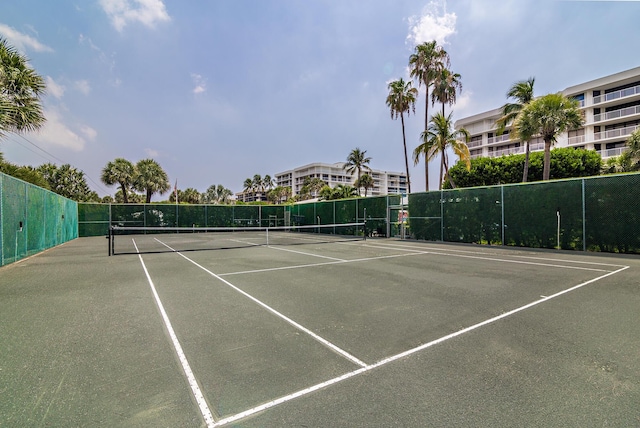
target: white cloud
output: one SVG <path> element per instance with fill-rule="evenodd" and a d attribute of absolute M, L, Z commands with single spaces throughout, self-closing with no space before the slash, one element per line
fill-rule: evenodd
<path fill-rule="evenodd" d="M 75 82 L 75 88 L 79 91 L 85 95 L 87 95 L 90 93 L 91 89 L 89 82 L 86 80 L 80 80 Z"/>
<path fill-rule="evenodd" d="M 18 49 L 25 52 L 28 48 L 38 52 L 53 52 L 53 49 L 41 43 L 36 39 L 28 35 L 22 33 L 9 26 L 0 23 L 0 35 L 5 37 Z"/>
<path fill-rule="evenodd" d="M 92 140 L 92 141 L 96 139 L 97 135 L 97 131 L 90 127 L 86 125 L 82 125 L 79 130 L 87 139 Z"/>
<path fill-rule="evenodd" d="M 51 94 L 53 96 L 58 99 L 62 98 L 66 89 L 64 86 L 54 81 L 54 79 L 49 76 L 46 76 L 46 83 L 47 93 Z"/>
<path fill-rule="evenodd" d="M 72 130 L 63 122 L 63 118 L 55 108 L 50 108 L 45 110 L 45 116 L 48 120 L 38 133 L 33 138 L 40 142 L 45 146 L 50 147 L 59 147 L 69 149 L 78 152 L 84 150 L 85 144 L 85 139 Z M 91 137 L 92 140 L 97 136 L 97 132 L 87 126 L 79 125 L 80 132 Z"/>
<path fill-rule="evenodd" d="M 192 73 L 191 76 L 193 82 L 195 86 L 192 91 L 195 95 L 196 94 L 202 93 L 206 91 L 206 80 L 202 76 L 198 74 Z"/>
<path fill-rule="evenodd" d="M 455 28 L 457 17 L 455 13 L 447 13 L 445 0 L 439 1 L 431 1 L 423 10 L 421 16 L 413 16 L 408 19 L 409 25 L 409 33 L 407 37 L 407 42 L 414 46 L 426 42 L 434 40 L 440 45 L 446 44 L 446 38 L 457 32 Z"/>
<path fill-rule="evenodd" d="M 157 150 L 149 148 L 145 148 L 144 151 L 148 157 L 152 158 L 156 158 L 158 157 L 160 153 Z"/>
<path fill-rule="evenodd" d="M 168 21 L 171 19 L 162 0 L 100 0 L 100 4 L 105 12 L 111 20 L 112 24 L 118 32 L 122 31 L 127 24 L 138 22 L 148 27 L 153 28 L 157 23 Z"/>

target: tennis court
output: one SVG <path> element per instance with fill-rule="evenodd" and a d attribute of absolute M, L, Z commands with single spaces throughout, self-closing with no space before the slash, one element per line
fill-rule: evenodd
<path fill-rule="evenodd" d="M 109 256 L 105 237 L 81 238 L 0 269 L 0 426 L 241 426 L 246 427 L 315 426 L 640 426 L 640 314 L 639 259 L 635 257 L 572 252 L 375 239 L 300 244 L 265 245 L 243 235 L 222 238 L 246 243 L 240 246 L 203 244 L 195 234 L 120 236 L 115 244 L 122 254 Z"/>

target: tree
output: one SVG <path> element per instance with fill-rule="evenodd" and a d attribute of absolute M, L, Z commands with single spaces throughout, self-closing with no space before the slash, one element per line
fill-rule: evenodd
<path fill-rule="evenodd" d="M 198 190 L 193 188 L 188 188 L 183 191 L 179 191 L 179 201 L 184 203 L 191 204 L 199 204 L 202 200 L 202 196 Z"/>
<path fill-rule="evenodd" d="M 356 187 L 359 189 L 360 187 L 364 188 L 364 196 L 366 197 L 368 193 L 368 189 L 370 189 L 374 187 L 374 180 L 372 176 L 368 174 L 365 173 L 360 177 L 356 183 Z"/>
<path fill-rule="evenodd" d="M 517 82 L 511 87 L 507 93 L 507 98 L 512 98 L 515 102 L 505 104 L 501 109 L 501 117 L 496 121 L 497 131 L 497 135 L 503 134 L 505 128 L 513 123 L 524 107 L 532 101 L 534 97 L 534 87 L 535 77 L 531 77 L 527 80 Z M 525 159 L 523 171 L 522 182 L 527 182 L 528 178 L 530 151 L 529 140 L 523 140 L 522 142 L 525 146 Z"/>
<path fill-rule="evenodd" d="M 253 185 L 253 180 L 250 178 L 248 178 L 244 180 L 243 184 L 244 192 L 248 192 L 253 189 L 254 183 Z"/>
<path fill-rule="evenodd" d="M 445 116 L 445 104 L 451 105 L 455 104 L 457 97 L 457 93 L 462 91 L 461 75 L 457 73 L 452 73 L 448 68 L 441 68 L 438 72 L 434 81 L 434 88 L 432 94 L 432 102 L 434 105 L 436 101 L 442 103 L 442 116 Z"/>
<path fill-rule="evenodd" d="M 362 169 L 369 171 L 372 169 L 368 165 L 372 159 L 369 157 L 365 157 L 366 151 L 362 151 L 358 148 L 354 148 L 350 153 L 347 158 L 346 162 L 343 166 L 343 168 L 347 173 L 352 174 L 357 171 L 357 176 L 356 183 L 360 182 L 361 175 Z M 358 188 L 361 186 L 357 185 L 355 186 Z"/>
<path fill-rule="evenodd" d="M 108 163 L 102 170 L 101 179 L 104 184 L 109 185 L 113 185 L 118 184 L 122 193 L 122 199 L 124 203 L 129 203 L 129 192 L 136 175 L 135 167 L 131 162 L 123 158 L 116 158 L 115 160 Z"/>
<path fill-rule="evenodd" d="M 271 190 L 274 186 L 274 180 L 269 174 L 265 175 L 262 181 L 262 184 L 263 188 L 267 190 Z"/>
<path fill-rule="evenodd" d="M 633 163 L 636 164 L 640 163 L 640 128 L 638 128 L 633 132 L 632 132 L 626 142 L 628 149 L 627 153 Z"/>
<path fill-rule="evenodd" d="M 328 184 L 321 179 L 317 177 L 312 178 L 306 177 L 301 188 L 299 196 L 299 200 L 305 200 L 318 197 L 319 195 L 319 191 Z"/>
<path fill-rule="evenodd" d="M 332 200 L 350 198 L 357 197 L 358 191 L 355 187 L 348 185 L 339 184 L 334 189 L 327 185 L 323 187 L 320 191 L 320 198 L 324 200 Z"/>
<path fill-rule="evenodd" d="M 405 164 L 407 177 L 408 192 L 411 193 L 411 189 L 406 141 L 404 118 L 404 113 L 410 114 L 412 110 L 415 114 L 415 106 L 417 94 L 417 89 L 412 87 L 412 82 L 406 82 L 401 78 L 388 84 L 389 93 L 386 100 L 386 104 L 390 109 L 392 119 L 397 119 L 398 115 L 401 119 L 403 140 Z"/>
<path fill-rule="evenodd" d="M 132 184 L 135 190 L 146 193 L 145 202 L 150 204 L 153 193 L 165 194 L 171 187 L 166 173 L 156 161 L 152 159 L 144 159 L 137 162 L 135 167 L 136 173 Z"/>
<path fill-rule="evenodd" d="M 14 47 L 10 46 L 4 38 L 0 38 L 0 136 L 6 132 L 25 132 L 38 129 L 46 122 L 40 100 L 45 90 L 45 84 L 44 79 L 28 66 L 28 59 L 19 53 Z"/>
<path fill-rule="evenodd" d="M 253 185 L 252 184 L 252 189 L 257 192 L 262 192 L 264 189 L 262 176 L 259 174 L 255 174 L 252 181 Z"/>
<path fill-rule="evenodd" d="M 14 177 L 43 188 L 49 189 L 49 185 L 47 181 L 39 171 L 27 166 L 18 166 L 4 160 L 2 153 L 0 153 L 0 172 Z"/>
<path fill-rule="evenodd" d="M 92 191 L 87 184 L 84 172 L 73 167 L 69 164 L 65 164 L 59 167 L 54 164 L 47 163 L 35 168 L 47 181 L 51 190 L 60 195 L 79 202 L 98 202 L 99 198 L 96 192 Z"/>
<path fill-rule="evenodd" d="M 203 202 L 209 204 L 228 204 L 233 194 L 231 190 L 226 188 L 223 185 L 219 184 L 217 185 L 211 185 L 202 196 L 203 198 Z"/>
<path fill-rule="evenodd" d="M 424 154 L 428 160 L 432 160 L 439 154 L 441 155 L 440 176 L 440 180 L 439 189 L 442 189 L 443 179 L 443 172 L 445 177 L 453 188 L 455 188 L 455 184 L 448 172 L 447 150 L 451 149 L 460 159 L 464 163 L 470 168 L 470 155 L 469 150 L 466 144 L 469 140 L 469 133 L 464 127 L 457 130 L 453 130 L 452 117 L 452 112 L 447 116 L 438 113 L 432 117 L 428 129 L 421 134 L 422 143 L 414 150 L 413 157 L 415 164 L 419 162 L 420 155 Z"/>
<path fill-rule="evenodd" d="M 543 139 L 545 144 L 544 153 L 543 180 L 550 180 L 550 154 L 551 146 L 556 140 L 558 134 L 568 130 L 577 129 L 583 125 L 584 119 L 577 100 L 570 99 L 560 93 L 544 95 L 532 101 L 523 108 L 517 118 L 514 127 L 516 137 L 523 141 L 529 141 L 534 135 L 540 135 Z"/>
<path fill-rule="evenodd" d="M 450 60 L 448 54 L 442 47 L 438 46 L 435 40 L 433 41 L 424 43 L 415 47 L 415 52 L 409 57 L 410 76 L 418 81 L 418 86 L 425 85 L 425 123 L 424 130 L 427 131 L 429 120 L 428 112 L 429 108 L 429 91 L 437 75 L 441 70 L 450 66 Z M 428 163 L 425 157 L 425 177 L 426 191 L 429 191 L 429 186 Z"/>

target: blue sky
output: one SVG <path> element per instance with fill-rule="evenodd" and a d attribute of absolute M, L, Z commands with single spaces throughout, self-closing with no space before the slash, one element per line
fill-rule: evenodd
<path fill-rule="evenodd" d="M 559 91 L 576 84 L 640 66 L 638 55 L 640 1 L 478 0 L 423 1 L 411 0 L 55 0 L 25 0 L 0 3 L 0 35 L 28 56 L 31 64 L 47 81 L 48 88 L 44 103 L 48 123 L 40 132 L 0 140 L 0 150 L 10 162 L 21 164 L 69 163 L 87 173 L 90 186 L 102 196 L 118 190 L 100 183 L 100 172 L 107 162 L 121 156 L 134 162 L 151 157 L 158 161 L 178 187 L 205 190 L 210 184 L 221 184 L 238 193 L 246 177 L 278 173 L 311 162 L 343 162 L 353 147 L 368 151 L 373 169 L 404 171 L 400 120 L 392 120 L 385 102 L 389 80 L 408 77 L 407 63 L 416 43 L 436 39 L 450 53 L 452 70 L 462 75 L 463 89 L 453 110 L 455 119 L 502 106 L 509 85 L 534 75 L 536 95 Z M 424 124 L 424 101 L 421 93 L 415 113 L 407 121 L 407 144 L 412 151 Z M 412 191 L 424 191 L 424 166 L 411 167 Z M 438 163 L 431 164 L 430 187 L 437 188 Z"/>

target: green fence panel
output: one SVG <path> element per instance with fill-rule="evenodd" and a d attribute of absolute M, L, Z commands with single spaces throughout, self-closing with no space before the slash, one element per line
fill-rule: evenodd
<path fill-rule="evenodd" d="M 206 211 L 205 213 L 206 206 L 202 205 L 186 205 L 178 205 L 178 227 L 206 227 Z"/>
<path fill-rule="evenodd" d="M 207 219 L 206 217 L 208 227 L 230 227 L 234 225 L 234 206 L 213 205 L 207 206 Z"/>
<path fill-rule="evenodd" d="M 439 241 L 443 239 L 442 232 L 442 202 L 441 204 L 442 192 L 433 192 L 413 194 L 409 194 L 408 201 L 409 219 L 411 232 L 416 239 L 422 240 Z"/>
<path fill-rule="evenodd" d="M 282 205 L 262 205 L 261 208 L 261 226 L 265 227 L 284 226 L 284 213 L 285 207 Z"/>
<path fill-rule="evenodd" d="M 78 210 L 76 202 L 70 200 L 49 191 L 4 174 L 0 174 L 0 265 L 6 265 L 78 237 Z"/>
<path fill-rule="evenodd" d="M 233 210 L 234 218 L 234 226 L 260 226 L 260 206 L 256 205 L 236 205 Z"/>
<path fill-rule="evenodd" d="M 501 228 L 502 220 L 500 204 L 501 196 L 499 187 L 490 187 L 488 188 L 458 189 L 443 192 L 442 202 L 443 206 L 443 236 L 445 241 L 452 242 L 501 244 Z"/>
<path fill-rule="evenodd" d="M 352 223 L 356 222 L 358 214 L 358 206 L 359 199 L 345 199 L 334 201 L 334 212 L 335 214 L 332 223 L 337 224 Z"/>
<path fill-rule="evenodd" d="M 584 180 L 585 190 L 586 223 L 586 249 L 594 251 L 602 251 L 618 253 L 640 253 L 640 175 L 634 174 Z"/>
<path fill-rule="evenodd" d="M 582 199 L 582 180 L 564 181 L 505 186 L 504 193 L 505 245 L 510 245 L 534 248 L 558 248 L 558 219 L 560 223 L 560 248 L 582 250 L 583 246 Z"/>

